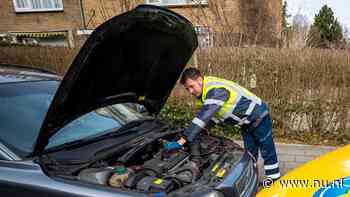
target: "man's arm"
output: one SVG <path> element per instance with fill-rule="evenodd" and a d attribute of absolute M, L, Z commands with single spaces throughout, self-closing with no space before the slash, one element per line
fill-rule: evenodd
<path fill-rule="evenodd" d="M 224 104 L 229 98 L 229 93 L 226 89 L 222 88 L 217 88 L 210 90 L 207 94 L 207 96 L 204 104 L 200 110 L 197 115 L 192 121 L 188 128 L 184 131 L 184 133 L 187 139 L 182 138 L 177 142 L 182 145 L 186 142 L 186 140 L 190 142 L 191 143 L 196 137 L 201 130 L 206 127 L 211 120 L 214 116 L 221 108 Z"/>

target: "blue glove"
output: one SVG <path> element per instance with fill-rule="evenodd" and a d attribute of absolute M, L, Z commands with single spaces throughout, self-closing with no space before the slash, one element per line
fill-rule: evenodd
<path fill-rule="evenodd" d="M 177 150 L 182 148 L 183 146 L 177 142 L 166 142 L 163 146 L 166 151 Z"/>

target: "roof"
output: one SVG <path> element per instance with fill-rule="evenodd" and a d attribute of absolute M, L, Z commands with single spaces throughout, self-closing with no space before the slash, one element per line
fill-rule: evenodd
<path fill-rule="evenodd" d="M 62 78 L 56 74 L 52 72 L 43 69 L 30 67 L 30 66 L 15 65 L 7 64 L 0 64 L 0 83 L 8 83 L 17 82 L 32 81 L 53 80 L 61 80 Z"/>

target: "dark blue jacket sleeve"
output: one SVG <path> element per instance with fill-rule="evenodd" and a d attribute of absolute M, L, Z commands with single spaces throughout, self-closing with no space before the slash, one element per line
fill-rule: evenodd
<path fill-rule="evenodd" d="M 196 137 L 199 132 L 208 125 L 208 124 L 214 116 L 221 108 L 225 102 L 229 99 L 229 93 L 226 89 L 222 88 L 217 88 L 210 90 L 207 94 L 204 104 L 200 110 L 197 115 L 192 121 L 188 128 L 185 129 L 184 133 L 187 138 L 187 141 L 192 142 Z"/>

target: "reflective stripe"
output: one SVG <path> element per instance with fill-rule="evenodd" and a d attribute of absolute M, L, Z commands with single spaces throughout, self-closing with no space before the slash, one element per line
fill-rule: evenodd
<path fill-rule="evenodd" d="M 268 115 L 269 113 L 267 110 L 263 112 L 260 116 L 261 119 Z"/>
<path fill-rule="evenodd" d="M 238 102 L 235 102 L 232 106 L 224 115 L 224 119 L 225 119 L 232 116 L 233 114 L 233 112 Z M 238 95 L 237 99 L 238 101 L 241 97 L 241 95 Z M 242 120 L 240 118 L 236 116 L 236 120 L 237 118 L 240 122 Z"/>
<path fill-rule="evenodd" d="M 210 87 L 211 85 L 222 86 L 228 86 L 233 89 L 238 93 L 241 95 L 242 95 L 256 103 L 260 105 L 261 103 L 261 99 L 255 96 L 250 95 L 246 93 L 246 92 L 241 89 L 244 87 L 240 87 L 232 83 L 232 84 L 221 82 L 215 81 L 217 82 L 213 81 L 215 82 L 207 82 L 206 84 L 206 88 Z"/>
<path fill-rule="evenodd" d="M 238 121 L 238 125 L 242 126 L 244 124 L 248 124 L 251 122 L 246 119 L 247 118 L 242 119 L 237 116 L 233 114 L 233 112 L 238 102 L 236 102 L 224 115 L 224 120 L 228 118 L 231 118 L 234 119 L 237 123 Z M 238 101 L 242 96 L 240 94 L 237 98 Z"/>
<path fill-rule="evenodd" d="M 193 119 L 192 122 L 193 123 L 202 128 L 204 128 L 206 124 L 204 123 L 206 122 L 204 122 L 200 119 L 196 117 L 196 118 Z"/>
<path fill-rule="evenodd" d="M 238 101 L 241 99 L 242 95 L 238 94 L 237 97 L 237 102 L 234 103 L 230 109 L 229 112 L 232 114 L 237 105 Z"/>
<path fill-rule="evenodd" d="M 218 118 L 214 117 L 211 119 L 214 123 L 218 124 L 219 122 L 220 124 L 220 120 Z"/>
<path fill-rule="evenodd" d="M 254 108 L 256 104 L 255 102 L 251 102 L 246 112 L 244 113 L 249 116 L 250 114 L 251 116 L 251 112 L 252 113 Z"/>
<path fill-rule="evenodd" d="M 224 120 L 228 118 L 232 118 L 233 119 L 237 122 L 238 122 L 238 125 L 242 126 L 244 124 L 250 124 L 250 121 L 245 118 L 242 119 L 235 115 L 231 113 L 232 114 L 225 114 Z"/>
<path fill-rule="evenodd" d="M 275 169 L 279 167 L 279 163 L 277 161 L 277 163 L 270 165 L 264 165 L 264 169 L 267 170 L 271 170 Z"/>
<path fill-rule="evenodd" d="M 280 176 L 280 172 L 277 173 L 269 175 L 266 176 L 270 178 L 272 179 L 275 179 L 280 178 L 281 174 Z"/>
<path fill-rule="evenodd" d="M 208 88 L 211 86 L 227 86 L 236 91 L 238 95 L 235 103 L 231 109 L 229 110 L 231 114 L 234 110 L 237 104 L 243 96 L 250 100 L 251 102 L 245 114 L 249 116 L 252 112 L 253 111 L 256 104 L 261 105 L 262 103 L 261 99 L 255 96 L 247 94 L 245 91 L 243 91 L 242 87 L 237 86 L 232 83 L 232 84 L 220 82 L 215 82 L 207 82 L 206 84 L 206 88 Z"/>
<path fill-rule="evenodd" d="M 243 123 L 242 119 L 241 119 L 233 114 L 229 115 L 231 116 L 228 116 L 228 118 L 231 118 L 238 122 L 239 125 L 243 125 Z"/>
<path fill-rule="evenodd" d="M 224 101 L 219 100 L 215 99 L 206 99 L 204 105 L 217 104 L 215 105 L 223 106 L 224 105 Z"/>
<path fill-rule="evenodd" d="M 248 117 L 246 117 L 242 119 L 242 124 L 250 124 L 251 122 L 246 118 Z"/>

